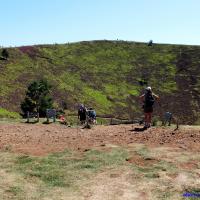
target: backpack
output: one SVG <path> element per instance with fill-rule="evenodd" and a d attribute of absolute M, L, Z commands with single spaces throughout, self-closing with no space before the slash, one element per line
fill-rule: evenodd
<path fill-rule="evenodd" d="M 145 96 L 145 103 L 144 101 L 145 107 L 152 107 L 155 101 L 155 100 L 152 94 L 151 93 L 147 93 Z"/>

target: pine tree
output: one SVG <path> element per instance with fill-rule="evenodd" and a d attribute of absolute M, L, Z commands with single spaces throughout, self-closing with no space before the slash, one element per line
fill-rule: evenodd
<path fill-rule="evenodd" d="M 51 87 L 46 80 L 41 80 L 37 82 L 37 81 L 32 82 L 28 87 L 26 94 L 26 96 L 24 100 L 21 104 L 21 108 L 25 116 L 27 112 L 27 111 L 32 112 L 39 112 L 40 116 L 44 117 L 46 113 L 46 109 L 48 108 L 52 108 L 53 106 L 53 101 L 50 95 L 50 91 Z"/>

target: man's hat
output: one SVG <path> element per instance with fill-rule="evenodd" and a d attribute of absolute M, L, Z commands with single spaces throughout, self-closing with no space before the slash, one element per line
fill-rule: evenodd
<path fill-rule="evenodd" d="M 150 86 L 146 88 L 147 91 L 151 91 L 152 90 Z"/>

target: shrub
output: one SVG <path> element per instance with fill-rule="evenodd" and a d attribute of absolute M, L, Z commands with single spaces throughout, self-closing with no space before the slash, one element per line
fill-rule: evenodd
<path fill-rule="evenodd" d="M 8 49 L 3 49 L 2 53 L 2 57 L 6 59 L 6 61 L 9 57 L 9 54 L 7 50 Z"/>
<path fill-rule="evenodd" d="M 20 115 L 19 114 L 15 112 L 11 112 L 5 109 L 1 108 L 0 109 L 0 118 L 9 118 L 16 119 L 20 118 Z"/>
<path fill-rule="evenodd" d="M 21 104 L 21 108 L 24 114 L 24 116 L 26 115 L 27 111 L 32 112 L 39 112 L 40 116 L 44 117 L 46 114 L 46 109 L 53 108 L 53 101 L 50 95 L 50 91 L 51 87 L 46 80 L 41 80 L 37 82 L 37 81 L 32 82 L 28 87 L 26 94 L 26 96 L 24 100 Z"/>

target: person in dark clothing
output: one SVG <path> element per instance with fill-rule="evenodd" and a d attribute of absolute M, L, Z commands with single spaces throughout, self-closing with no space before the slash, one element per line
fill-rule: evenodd
<path fill-rule="evenodd" d="M 153 105 L 155 101 L 159 99 L 159 96 L 158 96 L 152 92 L 152 91 L 151 87 L 147 87 L 144 94 L 140 96 L 141 101 L 145 104 L 143 106 L 145 118 L 144 120 L 145 124 L 144 128 L 149 128 L 151 126 L 151 122 L 153 110 Z"/>
<path fill-rule="evenodd" d="M 84 124 L 86 120 L 87 111 L 85 106 L 82 104 L 81 104 L 78 110 L 78 119 L 80 120 L 81 124 Z"/>

